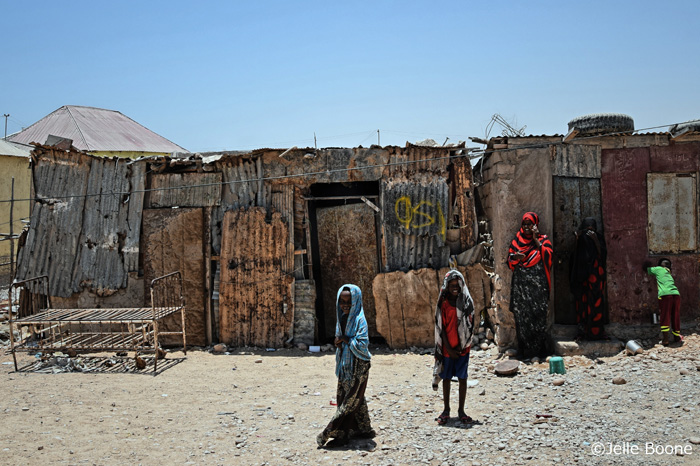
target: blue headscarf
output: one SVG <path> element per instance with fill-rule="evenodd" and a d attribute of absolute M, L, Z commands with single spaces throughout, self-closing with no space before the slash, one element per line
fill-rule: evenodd
<path fill-rule="evenodd" d="M 351 295 L 351 308 L 348 317 L 345 330 L 345 336 L 349 336 L 349 344 L 342 343 L 341 347 L 336 349 L 336 376 L 341 380 L 349 380 L 352 376 L 354 365 L 354 359 L 357 358 L 367 361 L 371 360 L 371 355 L 368 349 L 369 342 L 368 327 L 362 304 L 362 293 L 358 286 L 351 284 L 345 284 L 338 289 L 336 303 L 336 311 L 337 319 L 335 336 L 340 338 L 343 334 L 341 328 L 341 318 L 343 314 L 339 304 L 339 299 L 344 288 L 349 288 Z"/>

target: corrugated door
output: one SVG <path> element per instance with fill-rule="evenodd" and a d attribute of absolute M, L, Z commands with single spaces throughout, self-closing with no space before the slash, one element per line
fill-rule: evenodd
<path fill-rule="evenodd" d="M 553 235 L 554 261 L 553 267 L 555 315 L 555 322 L 559 324 L 576 324 L 574 301 L 570 289 L 569 277 L 570 257 L 575 247 L 575 238 L 574 233 L 579 227 L 583 218 L 592 217 L 596 219 L 599 231 L 603 233 L 600 186 L 600 180 L 591 178 L 553 177 L 554 203 L 554 228 Z"/>
<path fill-rule="evenodd" d="M 336 322 L 335 307 L 337 292 L 340 286 L 347 283 L 355 284 L 362 289 L 363 305 L 369 328 L 370 336 L 377 336 L 374 299 L 372 288 L 373 279 L 377 273 L 377 253 L 374 211 L 365 204 L 353 204 L 334 207 L 316 209 L 319 252 L 321 268 L 323 301 L 326 337 L 334 335 Z"/>
<path fill-rule="evenodd" d="M 143 251 L 145 286 L 149 286 L 152 279 L 175 271 L 180 271 L 183 279 L 183 291 L 186 307 L 186 321 L 187 343 L 194 345 L 206 345 L 205 314 L 203 231 L 204 225 L 202 208 L 187 208 L 185 209 L 147 209 L 143 211 Z M 176 314 L 168 317 L 161 326 L 162 331 L 179 331 L 181 326 L 180 315 Z M 167 337 L 165 344 L 176 344 L 181 342 L 178 337 Z M 150 305 L 150 296 L 147 289 L 148 300 Z"/>
<path fill-rule="evenodd" d="M 246 211 L 229 211 L 225 213 L 222 225 L 220 300 L 220 333 L 222 341 L 232 346 L 254 346 L 279 348 L 290 338 L 294 319 L 293 294 L 293 277 L 282 268 L 283 259 L 288 255 L 289 230 L 279 213 L 274 213 L 269 221 L 266 217 L 266 209 L 257 207 Z"/>

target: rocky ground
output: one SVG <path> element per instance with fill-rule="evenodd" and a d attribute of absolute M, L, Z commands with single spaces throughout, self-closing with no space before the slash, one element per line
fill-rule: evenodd
<path fill-rule="evenodd" d="M 148 371 L 118 365 L 95 372 L 58 372 L 67 366 L 89 368 L 84 355 L 66 366 L 64 357 L 44 362 L 42 371 L 14 371 L 11 356 L 5 350 L 0 358 L 0 452 L 3 464 L 126 464 L 370 465 L 605 464 L 700 464 L 700 335 L 690 334 L 681 348 L 654 347 L 637 356 L 618 355 L 594 360 L 581 356 L 565 357 L 566 375 L 550 375 L 547 362 L 522 362 L 517 376 L 503 377 L 493 374 L 494 366 L 505 358 L 494 349 L 472 351 L 467 411 L 476 423 L 464 426 L 454 418 L 445 426 L 438 426 L 434 419 L 442 410 L 442 394 L 431 389 L 432 358 L 427 351 L 393 351 L 372 345 L 373 357 L 367 396 L 373 425 L 379 434 L 374 440 L 355 440 L 340 449 L 317 449 L 315 438 L 333 414 L 335 393 L 334 358 L 331 352 L 311 353 L 297 349 L 271 351 L 247 348 L 230 350 L 227 354 L 215 354 L 202 349 L 168 354 L 169 364 L 155 377 Z M 20 354 L 20 366 L 43 365 L 32 355 Z M 613 384 L 613 378 L 624 378 L 625 384 Z"/>

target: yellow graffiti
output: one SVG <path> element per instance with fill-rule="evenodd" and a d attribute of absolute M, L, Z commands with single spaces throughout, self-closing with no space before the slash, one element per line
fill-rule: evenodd
<path fill-rule="evenodd" d="M 443 212 L 439 201 L 435 204 L 424 200 L 413 206 L 409 196 L 402 196 L 395 202 L 395 212 L 397 220 L 407 229 L 418 229 L 436 224 L 435 212 L 437 215 L 437 220 L 439 223 L 439 233 L 444 242 L 446 234 L 446 224 Z"/>

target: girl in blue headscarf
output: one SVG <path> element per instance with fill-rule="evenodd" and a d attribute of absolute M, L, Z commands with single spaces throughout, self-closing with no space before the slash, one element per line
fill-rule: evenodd
<path fill-rule="evenodd" d="M 317 437 L 318 447 L 323 447 L 330 438 L 335 439 L 327 446 L 340 446 L 346 444 L 351 437 L 364 438 L 372 438 L 376 435 L 371 426 L 365 395 L 369 372 L 371 355 L 368 350 L 369 341 L 368 328 L 362 305 L 362 296 L 360 288 L 351 284 L 345 284 L 338 290 L 336 306 L 337 321 L 335 336 L 336 356 L 336 374 L 338 378 L 337 395 L 337 410 L 326 428 Z"/>

